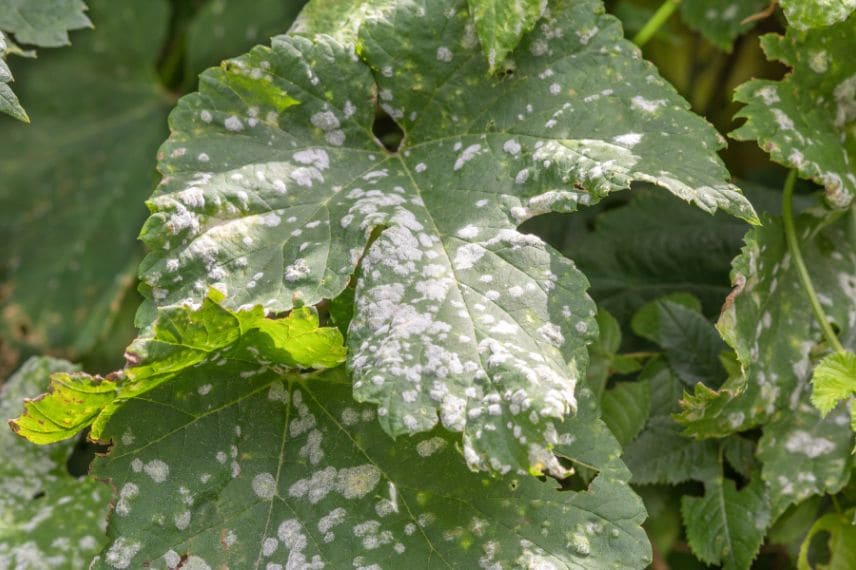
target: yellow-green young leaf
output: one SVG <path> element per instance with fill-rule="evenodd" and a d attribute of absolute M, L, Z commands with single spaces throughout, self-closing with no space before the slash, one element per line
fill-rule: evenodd
<path fill-rule="evenodd" d="M 856 524 L 854 524 L 856 513 L 852 509 L 846 512 L 836 513 L 829 513 L 816 520 L 802 542 L 799 553 L 798 564 L 798 570 L 811 570 L 815 568 L 827 570 L 847 570 L 856 567 Z M 813 540 L 819 533 L 827 533 L 829 537 L 825 545 L 825 552 L 819 555 L 823 561 L 823 566 L 811 564 L 809 555 Z"/>
<path fill-rule="evenodd" d="M 720 477 L 706 484 L 704 497 L 683 496 L 681 503 L 681 510 L 686 528 L 688 541 L 694 554 L 706 564 L 721 564 L 724 570 L 749 570 L 764 539 L 766 530 L 772 521 L 771 506 L 762 483 L 757 478 L 738 492 L 734 481 Z"/>
<path fill-rule="evenodd" d="M 856 394 L 856 354 L 849 351 L 832 353 L 827 356 L 818 364 L 813 373 L 812 378 L 813 388 L 811 398 L 812 403 L 825 415 L 831 411 L 840 401 L 845 400 Z"/>
<path fill-rule="evenodd" d="M 847 207 L 856 195 L 856 175 L 852 166 L 856 161 L 856 131 L 853 127 L 856 115 L 856 60 L 852 57 L 853 39 L 856 35 L 856 16 L 828 28 L 819 28 L 803 33 L 790 28 L 785 36 L 769 34 L 762 38 L 762 45 L 769 59 L 779 61 L 793 69 L 782 81 L 753 80 L 741 85 L 735 92 L 734 99 L 747 105 L 736 116 L 747 121 L 731 135 L 739 140 L 755 140 L 776 162 L 797 170 L 802 177 L 809 178 L 824 186 L 828 203 L 837 208 Z M 811 2 L 797 0 L 794 4 Z"/>
<path fill-rule="evenodd" d="M 650 561 L 650 547 L 640 525 L 646 511 L 627 483 L 629 473 L 618 458 L 621 449 L 593 412 L 597 407 L 582 393 L 580 415 L 556 425 L 557 453 L 577 464 L 591 466 L 597 475 L 584 490 L 559 492 L 555 480 L 543 482 L 525 474 L 488 475 L 470 472 L 461 455 L 458 436 L 441 429 L 393 441 L 380 427 L 374 406 L 353 402 L 351 383 L 342 369 L 298 376 L 228 357 L 183 370 L 174 380 L 128 402 L 108 422 L 102 436 L 114 442 L 109 454 L 94 461 L 94 475 L 113 481 L 116 507 L 108 528 L 110 542 L 93 565 L 93 570 L 124 568 L 203 568 L 480 568 L 602 568 L 643 569 Z"/>
<path fill-rule="evenodd" d="M 139 337 L 128 349 L 126 356 L 134 366 L 115 373 L 107 380 L 83 374 L 59 374 L 52 377 L 51 392 L 25 404 L 25 414 L 12 422 L 13 429 L 31 441 L 41 444 L 64 440 L 92 424 L 91 439 L 99 440 L 104 425 L 114 413 L 130 399 L 141 395 L 174 378 L 188 368 L 227 358 L 233 358 L 278 370 L 313 369 L 332 368 L 344 362 L 346 352 L 340 330 L 333 327 L 320 327 L 316 311 L 306 307 L 295 308 L 286 318 L 273 320 L 266 318 L 259 306 L 234 312 L 221 307 L 222 295 L 213 290 L 199 307 L 177 306 L 161 309 L 149 336 Z"/>
<path fill-rule="evenodd" d="M 550 447 L 545 426 L 574 410 L 574 384 L 586 373 L 586 344 L 596 337 L 595 307 L 586 294 L 587 281 L 574 265 L 538 238 L 516 230 L 522 222 L 547 211 L 569 212 L 640 180 L 649 181 L 710 212 L 719 208 L 754 221 L 752 206 L 731 183 L 716 154 L 722 140 L 624 39 L 620 24 L 595 0 L 556 1 L 514 53 L 514 76 L 494 77 L 475 45 L 465 0 L 396 0 L 377 17 L 367 17 L 359 28 L 357 50 L 329 36 L 284 36 L 201 76 L 200 91 L 182 99 L 171 116 L 172 135 L 162 148 L 161 172 L 166 176 L 149 201 L 152 214 L 140 234 L 150 251 L 140 268 L 150 307 L 199 300 L 210 285 L 228 292 L 226 306 L 261 305 L 271 314 L 290 309 L 296 299 L 308 305 L 339 296 L 360 266 L 348 342 L 355 399 L 377 405 L 383 427 L 394 436 L 428 431 L 439 423 L 461 433 L 474 469 L 530 469 L 529 459 Z M 405 131 L 404 143 L 394 152 L 382 146 L 372 132 L 378 104 Z M 228 88 L 230 74 L 245 74 L 258 88 L 236 94 Z M 272 108 L 267 95 L 274 88 L 300 102 L 283 110 Z"/>
<path fill-rule="evenodd" d="M 468 0 L 469 9 L 483 50 L 487 57 L 490 70 L 494 71 L 517 46 L 525 33 L 531 31 L 542 16 L 548 4 L 547 0 Z M 594 35 L 599 31 L 595 28 L 588 31 L 588 35 Z M 584 30 L 578 33 L 583 38 L 587 34 Z"/>
<path fill-rule="evenodd" d="M 51 375 L 49 392 L 31 400 L 24 400 L 24 412 L 19 418 L 10 421 L 11 428 L 19 435 L 36 444 L 48 444 L 68 439 L 90 425 L 106 406 L 114 400 L 118 390 L 115 382 L 81 373 L 58 372 Z"/>
<path fill-rule="evenodd" d="M 381 17 L 384 9 L 392 4 L 397 0 L 310 0 L 300 13 L 289 31 L 290 33 L 306 35 L 311 37 L 317 34 L 324 34 L 333 37 L 342 42 L 355 43 L 359 29 L 363 22 L 370 17 Z"/>
<path fill-rule="evenodd" d="M 17 436 L 8 429 L 0 429 L 0 568 L 28 570 L 82 570 L 88 567 L 89 561 L 107 542 L 104 530 L 110 497 L 110 487 L 89 477 L 78 479 L 69 474 L 66 464 L 75 447 L 75 441 L 46 446 L 37 446 Z M 65 361 L 45 357 L 30 359 L 6 381 L 0 393 L 0 420 L 4 421 L 16 412 L 24 398 L 34 396 L 47 389 L 48 379 L 52 373 L 73 373 L 77 368 Z"/>

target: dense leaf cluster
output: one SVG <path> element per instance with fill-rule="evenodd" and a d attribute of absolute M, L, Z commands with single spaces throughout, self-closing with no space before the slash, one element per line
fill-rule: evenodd
<path fill-rule="evenodd" d="M 845 568 L 854 561 L 853 431 L 856 427 L 856 67 L 856 4 L 849 0 L 711 1 L 675 0 L 312 0 L 304 2 L 193 0 L 0 0 L 0 55 L 29 55 L 29 47 L 55 47 L 75 43 L 35 61 L 0 59 L 0 141 L 0 281 L 0 413 L 10 426 L 0 443 L 0 568 L 335 568 L 699 568 Z M 725 142 L 716 127 L 743 144 L 720 158 Z M 732 90 L 739 107 L 720 113 Z"/>

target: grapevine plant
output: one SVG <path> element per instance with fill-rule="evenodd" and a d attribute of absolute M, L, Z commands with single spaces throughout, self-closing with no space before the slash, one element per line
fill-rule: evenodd
<path fill-rule="evenodd" d="M 0 0 L 0 231 L 0 378 L 0 412 L 11 428 L 0 434 L 0 569 L 83 568 L 285 569 L 509 568 L 856 568 L 856 487 L 851 480 L 856 422 L 856 79 L 856 3 L 851 0 L 265 0 Z"/>

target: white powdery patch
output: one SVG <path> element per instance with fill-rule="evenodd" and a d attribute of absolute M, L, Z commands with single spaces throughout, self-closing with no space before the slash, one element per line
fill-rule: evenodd
<path fill-rule="evenodd" d="M 631 148 L 642 141 L 643 135 L 638 133 L 628 133 L 626 134 L 620 135 L 613 138 L 613 141 L 618 144 Z"/>
<path fill-rule="evenodd" d="M 447 446 L 447 441 L 439 436 L 435 436 L 435 437 L 419 442 L 416 447 L 417 453 L 422 457 L 428 457 Z"/>
<path fill-rule="evenodd" d="M 471 239 L 477 237 L 479 233 L 479 229 L 472 225 L 468 225 L 459 229 L 456 233 L 457 236 L 463 239 Z"/>
<path fill-rule="evenodd" d="M 252 488 L 256 495 L 263 500 L 267 501 L 272 499 L 276 495 L 277 485 L 272 473 L 260 473 L 255 476 L 252 481 Z"/>
<path fill-rule="evenodd" d="M 781 130 L 794 130 L 794 124 L 791 118 L 781 110 L 774 107 L 771 111 L 773 113 L 775 120 Z"/>
<path fill-rule="evenodd" d="M 453 168 L 456 171 L 460 170 L 464 165 L 475 157 L 480 152 L 482 148 L 480 144 L 473 144 L 464 149 L 455 162 Z"/>
<path fill-rule="evenodd" d="M 799 453 L 807 456 L 813 459 L 831 452 L 836 448 L 835 444 L 831 441 L 827 439 L 819 437 L 815 438 L 809 433 L 803 430 L 799 430 L 792 433 L 785 444 L 785 448 L 792 453 Z"/>
<path fill-rule="evenodd" d="M 447 63 L 452 61 L 453 57 L 453 54 L 450 49 L 444 46 L 437 47 L 436 56 L 436 60 Z"/>
<path fill-rule="evenodd" d="M 184 530 L 188 528 L 191 522 L 192 516 L 191 511 L 185 511 L 175 515 L 174 518 L 174 524 L 178 530 Z"/>
<path fill-rule="evenodd" d="M 142 545 L 138 542 L 131 541 L 124 537 L 120 537 L 112 544 L 105 555 L 105 562 L 112 567 L 120 570 L 125 569 L 130 567 L 133 558 L 139 551 Z"/>
<path fill-rule="evenodd" d="M 228 130 L 234 132 L 238 132 L 244 129 L 244 126 L 242 122 L 238 117 L 233 115 L 229 117 L 224 120 L 224 127 Z"/>
<path fill-rule="evenodd" d="M 460 270 L 471 269 L 484 255 L 486 250 L 481 244 L 465 244 L 457 249 L 452 263 L 456 270 Z"/>
<path fill-rule="evenodd" d="M 285 281 L 292 282 L 298 281 L 308 276 L 312 271 L 304 259 L 299 258 L 291 265 L 287 266 L 284 273 Z"/>
<path fill-rule="evenodd" d="M 519 156 L 522 148 L 518 141 L 514 139 L 508 139 L 503 145 L 503 150 L 509 154 L 515 157 Z"/>
<path fill-rule="evenodd" d="M 155 459 L 146 464 L 143 469 L 147 475 L 148 475 L 157 483 L 161 483 L 165 481 L 169 474 L 169 466 L 163 461 Z"/>
<path fill-rule="evenodd" d="M 666 105 L 667 101 L 662 99 L 656 100 L 649 100 L 637 95 L 632 98 L 631 103 L 632 107 L 648 113 L 654 113 L 661 107 Z"/>

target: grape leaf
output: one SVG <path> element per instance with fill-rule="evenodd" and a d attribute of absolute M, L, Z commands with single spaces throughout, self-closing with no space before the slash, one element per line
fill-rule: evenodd
<path fill-rule="evenodd" d="M 17 119 L 25 122 L 29 122 L 29 118 L 9 85 L 13 80 L 11 72 L 4 58 L 6 53 L 7 47 L 6 39 L 2 31 L 0 31 L 0 112 L 5 113 Z"/>
<path fill-rule="evenodd" d="M 77 480 L 67 472 L 66 463 L 74 447 L 74 442 L 43 447 L 34 446 L 6 429 L 0 431 L 0 504 L 0 568 L 39 569 L 84 569 L 89 561 L 107 542 L 102 528 L 108 511 L 109 487 L 89 478 Z M 29 359 L 4 385 L 0 394 L 0 419 L 4 420 L 13 414 L 23 398 L 43 391 L 50 372 L 72 372 L 76 367 L 65 361 L 44 357 Z"/>
<path fill-rule="evenodd" d="M 363 256 L 348 339 L 356 399 L 377 404 L 382 424 L 391 435 L 428 431 L 441 419 L 447 429 L 462 431 L 470 465 L 498 470 L 529 469 L 546 448 L 544 418 L 560 419 L 574 407 L 573 386 L 585 367 L 585 345 L 595 337 L 594 306 L 585 294 L 586 280 L 570 263 L 537 238 L 516 232 L 516 225 L 537 214 L 552 210 L 570 211 L 640 179 L 657 183 L 709 212 L 719 207 L 751 220 L 755 213 L 737 188 L 723 181 L 726 174 L 714 152 L 720 141 L 622 37 L 620 26 L 596 1 L 560 3 L 517 50 L 513 78 L 490 77 L 485 62 L 473 54 L 463 2 L 416 3 L 400 0 L 380 17 L 365 19 L 358 43 L 362 61 L 331 37 L 286 36 L 203 74 L 199 93 L 183 98 L 171 117 L 172 135 L 162 148 L 164 180 L 149 202 L 152 213 L 141 234 L 150 251 L 140 270 L 148 294 L 157 306 L 197 299 L 211 285 L 227 292 L 228 304 L 262 304 L 270 313 L 289 309 L 296 298 L 309 305 L 340 294 Z M 386 151 L 373 137 L 376 92 L 382 107 L 405 130 L 405 142 L 397 152 Z M 601 115 L 621 116 L 620 122 L 594 120 Z M 368 236 L 386 227 L 365 252 Z M 569 32 L 598 28 L 593 37 Z"/>
<path fill-rule="evenodd" d="M 790 25 L 798 30 L 828 26 L 846 20 L 851 13 L 856 9 L 856 0 L 781 0 L 781 5 Z"/>
<path fill-rule="evenodd" d="M 801 175 L 825 186 L 828 203 L 840 208 L 847 206 L 856 194 L 856 177 L 852 166 L 856 160 L 856 139 L 853 128 L 856 117 L 856 63 L 851 56 L 852 39 L 856 33 L 856 16 L 834 26 L 801 33 L 792 29 L 784 36 L 770 34 L 762 37 L 762 45 L 769 59 L 780 61 L 793 69 L 782 81 L 752 80 L 742 85 L 735 91 L 735 100 L 747 104 L 735 117 L 747 119 L 745 123 L 731 135 L 738 140 L 755 140 L 777 162 L 797 170 Z"/>
<path fill-rule="evenodd" d="M 827 356 L 818 364 L 813 373 L 812 380 L 813 388 L 811 398 L 812 404 L 819 409 L 822 414 L 827 414 L 841 401 L 849 399 L 856 394 L 856 354 L 847 351 L 833 353 Z"/>
<path fill-rule="evenodd" d="M 242 53 L 258 43 L 267 41 L 273 36 L 287 30 L 303 7 L 304 0 L 254 0 L 250 10 L 245 2 L 234 0 L 216 0 L 203 4 L 187 28 L 186 73 L 194 77 L 207 67 L 218 64 L 226 58 Z"/>
<path fill-rule="evenodd" d="M 44 54 L 37 62 L 23 61 L 16 71 L 21 97 L 35 123 L 27 126 L 2 119 L 3 143 L 0 159 L 3 183 L 0 187 L 0 240 L 5 246 L 0 261 L 0 280 L 4 281 L 0 334 L 13 345 L 80 355 L 90 349 L 106 330 L 122 296 L 131 283 L 139 249 L 131 229 L 145 220 L 145 209 L 141 203 L 154 181 L 154 154 L 164 132 L 163 119 L 171 103 L 158 86 L 153 69 L 168 22 L 166 1 L 102 0 L 89 3 L 98 29 L 81 34 L 70 48 Z"/>
<path fill-rule="evenodd" d="M 694 554 L 706 564 L 721 564 L 725 570 L 749 570 L 764 539 L 766 530 L 772 521 L 770 505 L 762 484 L 756 479 L 738 491 L 734 481 L 721 476 L 706 484 L 704 497 L 683 496 L 681 502 L 681 508 L 687 531 L 687 538 Z"/>
<path fill-rule="evenodd" d="M 687 396 L 682 403 L 684 411 L 678 419 L 688 428 L 686 433 L 701 437 L 717 437 L 751 428 L 764 422 L 778 409 L 796 409 L 802 403 L 812 368 L 812 352 L 821 339 L 820 331 L 799 280 L 796 268 L 788 254 L 781 219 L 769 217 L 762 228 L 753 229 L 747 234 L 745 247 L 735 260 L 732 277 L 736 288 L 724 308 L 718 327 L 727 343 L 734 348 L 745 372 L 745 376 L 731 376 L 717 393 L 697 384 L 695 394 Z M 808 270 L 825 310 L 841 332 L 841 342 L 852 350 L 856 345 L 856 330 L 852 316 L 856 310 L 856 241 L 853 237 L 856 210 L 851 210 L 828 217 L 821 212 L 809 212 L 796 218 L 796 231 Z"/>
<path fill-rule="evenodd" d="M 25 403 L 25 414 L 9 423 L 18 434 L 36 443 L 42 444 L 65 440 L 92 424 L 91 438 L 99 439 L 104 426 L 114 412 L 132 398 L 138 398 L 161 384 L 172 380 L 188 368 L 227 358 L 235 359 L 281 370 L 335 367 L 344 361 L 345 353 L 342 336 L 338 329 L 319 327 L 318 314 L 306 307 L 296 308 L 284 319 L 272 320 L 265 318 L 260 307 L 233 312 L 221 307 L 222 296 L 213 291 L 197 310 L 182 305 L 162 310 L 150 336 L 138 338 L 127 350 L 128 359 L 136 365 L 111 375 L 106 379 L 86 374 L 59 373 L 52 376 L 49 393 Z"/>
<path fill-rule="evenodd" d="M 491 72 L 496 70 L 510 53 L 516 48 L 524 34 L 532 30 L 547 8 L 548 0 L 468 0 L 468 6 L 474 22 L 475 30 L 487 58 Z M 582 29 L 576 31 L 580 39 L 598 33 L 597 27 L 588 30 Z"/>
<path fill-rule="evenodd" d="M 746 18 L 760 12 L 769 4 L 769 0 L 687 0 L 681 4 L 681 16 L 685 23 L 691 28 L 698 31 L 706 38 L 724 51 L 731 51 L 735 38 L 751 29 L 752 23 L 742 23 Z"/>
<path fill-rule="evenodd" d="M 17 43 L 34 45 L 42 47 L 57 47 L 71 44 L 67 31 L 93 26 L 85 13 L 87 7 L 82 0 L 4 0 L 0 6 L 0 29 L 13 35 Z"/>
<path fill-rule="evenodd" d="M 774 510 L 778 515 L 790 504 L 797 503 L 815 494 L 836 493 L 846 485 L 850 477 L 852 465 L 852 435 L 848 422 L 847 413 L 843 406 L 823 418 L 817 409 L 809 405 L 807 392 L 804 396 L 805 401 L 794 409 L 782 409 L 764 427 L 757 454 L 762 464 L 762 476 L 766 483 Z"/>
<path fill-rule="evenodd" d="M 469 472 L 450 433 L 440 430 L 391 442 L 377 424 L 375 408 L 352 403 L 350 382 L 342 370 L 304 376 L 282 375 L 236 359 L 217 367 L 211 363 L 186 369 L 171 383 L 130 401 L 111 418 L 103 435 L 115 442 L 108 457 L 95 459 L 94 473 L 110 479 L 119 493 L 109 529 L 111 542 L 93 568 L 175 568 L 181 560 L 188 568 L 257 567 L 352 568 L 456 566 L 591 568 L 600 567 L 643 568 L 650 560 L 650 548 L 640 525 L 645 509 L 626 483 L 627 470 L 617 459 L 618 447 L 603 425 L 592 418 L 567 420 L 575 436 L 562 432 L 559 452 L 600 471 L 586 491 L 557 493 L 555 482 L 511 475 L 492 478 Z M 158 422 L 139 422 L 143 417 L 158 417 Z"/>

